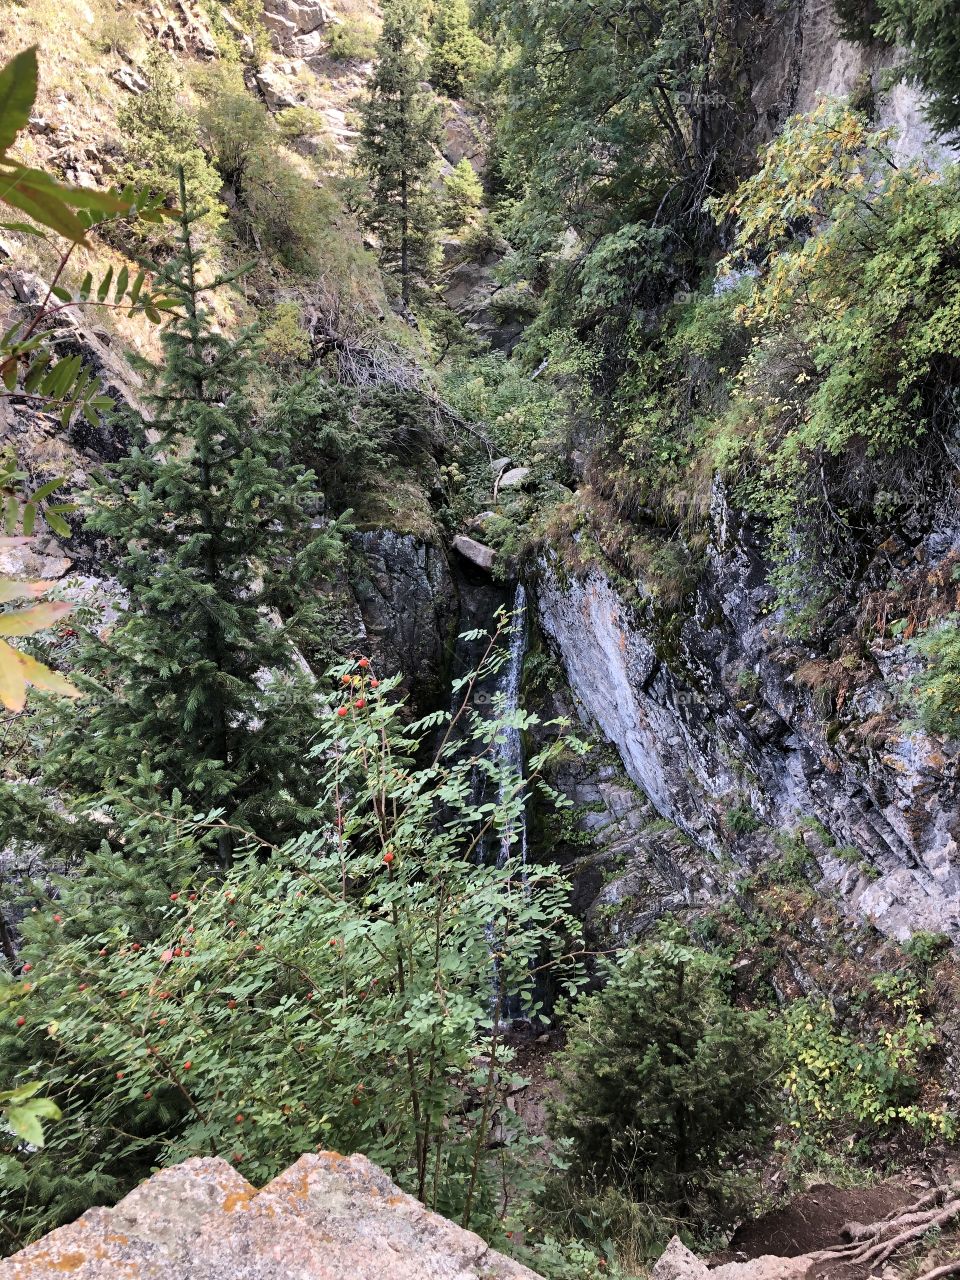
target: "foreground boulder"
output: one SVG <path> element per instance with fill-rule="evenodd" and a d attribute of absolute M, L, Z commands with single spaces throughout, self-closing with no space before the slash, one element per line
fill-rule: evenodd
<path fill-rule="evenodd" d="M 362 1155 L 346 1157 L 329 1152 L 307 1155 L 259 1191 L 220 1158 L 195 1158 L 152 1176 L 112 1209 L 92 1208 L 74 1223 L 59 1229 L 0 1264 L 1 1280 L 37 1280 L 68 1275 L 86 1280 L 302 1280 L 539 1280 L 530 1270 L 491 1250 L 480 1237 L 447 1221 L 401 1191 L 385 1174 Z"/>

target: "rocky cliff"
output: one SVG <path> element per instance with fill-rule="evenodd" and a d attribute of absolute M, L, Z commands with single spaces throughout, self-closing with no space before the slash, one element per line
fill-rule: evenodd
<path fill-rule="evenodd" d="M 837 887 L 850 908 L 900 938 L 918 929 L 957 934 L 960 929 L 960 790 L 942 743 L 903 725 L 897 714 L 899 691 L 912 666 L 905 645 L 877 638 L 851 658 L 817 659 L 784 641 L 759 550 L 733 519 L 720 487 L 716 488 L 707 566 L 678 630 L 666 626 L 640 582 L 630 602 L 600 567 L 569 578 L 554 561 L 543 562 L 537 596 L 541 624 L 555 645 L 580 708 L 617 748 L 628 774 L 650 798 L 659 814 L 680 828 L 707 854 L 706 866 L 720 883 L 776 854 L 774 835 L 798 829 L 827 882 Z M 914 556 L 911 571 L 935 588 L 960 554 L 960 529 L 946 523 L 928 536 Z M 815 691 L 818 674 L 831 683 Z"/>

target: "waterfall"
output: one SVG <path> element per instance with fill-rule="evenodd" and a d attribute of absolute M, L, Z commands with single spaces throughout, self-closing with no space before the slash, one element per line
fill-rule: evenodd
<path fill-rule="evenodd" d="M 527 644 L 527 625 L 526 594 L 523 585 L 518 583 L 514 598 L 511 626 L 509 636 L 509 658 L 500 675 L 498 692 L 501 696 L 503 711 L 510 714 L 518 709 L 522 674 Z M 524 759 L 522 736 L 519 730 L 511 727 L 502 731 L 495 745 L 497 761 L 504 772 L 499 798 L 503 802 L 512 780 L 523 775 Z M 516 844 L 519 855 L 522 875 L 526 879 L 527 851 L 527 831 L 525 806 L 518 817 L 519 831 L 514 824 L 506 826 L 501 834 L 497 865 L 502 867 L 510 855 L 512 846 Z"/>
<path fill-rule="evenodd" d="M 496 691 L 499 713 L 508 714 L 518 709 L 523 668 L 527 644 L 527 624 L 526 595 L 523 585 L 518 583 L 515 591 L 508 642 L 508 660 L 498 674 Z M 524 756 L 522 734 L 517 728 L 509 727 L 502 730 L 495 741 L 494 748 L 497 762 L 502 772 L 499 796 L 501 802 L 506 800 L 517 778 L 522 778 L 524 771 Z M 521 878 L 526 891 L 527 875 L 527 818 L 525 802 L 514 822 L 505 825 L 501 833 L 496 861 L 497 867 L 503 867 L 511 855 L 519 856 Z M 502 984 L 497 963 L 494 959 L 492 980 L 491 1003 L 501 1002 L 501 1023 L 505 1026 L 529 1016 L 520 999 L 513 991 L 501 990 Z M 495 932 L 492 923 L 488 926 L 491 954 L 495 954 Z M 485 859 L 490 856 L 490 849 L 480 849 L 480 858 Z"/>

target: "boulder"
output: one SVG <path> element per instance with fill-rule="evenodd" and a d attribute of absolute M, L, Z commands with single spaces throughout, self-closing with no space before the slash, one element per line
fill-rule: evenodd
<path fill-rule="evenodd" d="M 281 18 L 294 32 L 311 33 L 321 27 L 329 25 L 334 19 L 332 12 L 321 0 L 271 0 L 270 11 L 264 13 L 264 20 L 269 26 L 272 19 Z"/>
<path fill-rule="evenodd" d="M 449 1222 L 401 1190 L 363 1155 L 307 1154 L 259 1191 L 222 1158 L 194 1158 L 153 1175 L 112 1209 L 96 1208 L 9 1258 L 2 1266 L 4 1280 L 52 1280 L 67 1273 L 81 1280 L 239 1280 L 469 1280 L 539 1280 L 534 1272 L 491 1250 L 481 1238 Z"/>
<path fill-rule="evenodd" d="M 453 167 L 463 159 L 467 159 L 475 173 L 481 173 L 486 161 L 486 144 L 477 118 L 473 116 L 459 103 L 450 102 L 446 107 L 446 113 L 442 127 L 441 152 L 444 158 Z"/>
<path fill-rule="evenodd" d="M 502 473 L 499 478 L 498 490 L 523 488 L 531 476 L 531 468 L 526 466 L 519 466 L 508 470 Z"/>
<path fill-rule="evenodd" d="M 485 571 L 491 571 L 497 555 L 493 549 L 465 535 L 457 535 L 453 540 L 453 548 L 462 556 Z"/>
<path fill-rule="evenodd" d="M 284 80 L 283 76 L 276 68 L 267 66 L 256 72 L 256 82 L 268 107 L 275 111 L 300 105 L 298 97 Z"/>
<path fill-rule="evenodd" d="M 666 1249 L 652 1270 L 651 1280 L 706 1280 L 709 1274 L 708 1267 L 675 1235 L 670 1241 Z"/>

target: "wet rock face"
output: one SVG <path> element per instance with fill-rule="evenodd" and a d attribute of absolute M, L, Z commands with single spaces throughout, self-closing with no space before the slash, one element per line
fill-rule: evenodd
<path fill-rule="evenodd" d="M 796 830 L 849 911 L 900 939 L 919 929 L 960 935 L 960 786 L 941 742 L 899 723 L 895 713 L 897 688 L 908 661 L 907 650 L 876 647 L 872 666 L 842 707 L 825 713 L 809 688 L 796 679 L 797 655 L 784 653 L 760 559 L 734 525 L 720 492 L 714 510 L 714 540 L 693 607 L 677 638 L 666 640 L 649 603 L 628 604 L 599 568 L 568 581 L 555 562 L 544 564 L 536 597 L 540 624 L 559 654 L 581 712 L 615 745 L 630 778 L 641 787 L 655 808 L 719 864 L 721 858 L 751 869 L 779 855 L 774 836 Z M 942 554 L 945 546 L 960 547 L 960 527 L 948 533 L 941 523 L 931 554 Z M 874 741 L 869 726 L 885 716 L 886 730 Z"/>
<path fill-rule="evenodd" d="M 291 1280 L 430 1280 L 538 1280 L 534 1273 L 490 1249 L 482 1239 L 435 1214 L 398 1188 L 387 1175 L 360 1154 L 346 1158 L 329 1152 L 307 1155 L 259 1191 L 222 1158 L 195 1158 L 156 1174 L 111 1209 L 95 1208 L 0 1264 L 5 1280 L 45 1280 L 68 1274 L 80 1280 L 153 1280 Z"/>
<path fill-rule="evenodd" d="M 360 638 L 381 662 L 383 671 L 389 674 L 400 672 L 419 705 L 436 704 L 441 697 L 459 618 L 459 597 L 445 552 L 440 547 L 409 535 L 379 528 L 355 535 L 353 542 L 362 559 L 352 579 L 352 588 L 362 620 Z"/>

